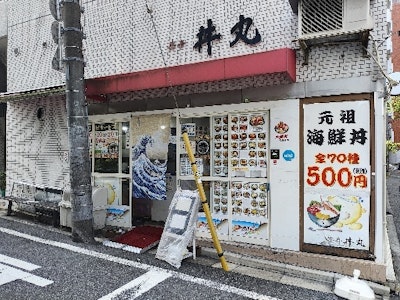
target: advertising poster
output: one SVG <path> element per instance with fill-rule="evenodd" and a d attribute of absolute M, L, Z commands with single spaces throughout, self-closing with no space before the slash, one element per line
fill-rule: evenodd
<path fill-rule="evenodd" d="M 95 178 L 95 186 L 102 187 L 106 187 L 108 192 L 107 197 L 106 220 L 106 225 L 110 226 L 114 226 L 129 227 L 130 225 L 129 211 L 129 207 L 121 205 L 122 190 L 121 188 L 120 179 L 116 178 L 112 178 L 105 177 L 103 178 Z"/>
<path fill-rule="evenodd" d="M 348 101 L 344 102 L 304 104 L 304 243 L 333 247 L 361 250 L 369 250 L 370 187 L 371 183 L 370 154 L 370 110 L 368 101 Z"/>
<path fill-rule="evenodd" d="M 108 192 L 107 201 L 107 205 L 111 206 L 114 205 L 120 205 L 121 203 L 121 194 L 122 196 L 120 180 L 119 178 L 105 177 L 97 177 L 95 180 L 95 186 L 107 188 Z"/>
<path fill-rule="evenodd" d="M 213 118 L 212 134 L 214 158 L 213 163 L 213 176 L 224 177 L 228 177 L 228 155 L 229 157 L 228 146 L 229 133 L 228 122 L 228 116 L 219 116 Z"/>
<path fill-rule="evenodd" d="M 132 190 L 133 198 L 141 198 L 155 200 L 166 200 L 166 174 L 168 158 L 168 146 L 171 132 L 170 125 L 171 114 L 165 114 L 161 115 L 141 116 L 132 117 L 131 125 L 132 139 Z"/>
<path fill-rule="evenodd" d="M 196 134 L 196 124 L 194 123 L 184 123 L 186 124 L 181 124 L 181 132 L 185 132 L 186 131 L 189 137 L 194 137 Z"/>
<path fill-rule="evenodd" d="M 129 215 L 130 209 L 126 206 L 111 206 L 107 208 L 106 213 L 106 225 L 111 226 L 131 227 L 130 226 L 130 222 Z"/>
<path fill-rule="evenodd" d="M 119 138 L 118 123 L 102 123 L 100 124 L 95 124 L 95 158 L 112 159 L 118 159 L 119 151 L 118 146 L 119 142 Z"/>
<path fill-rule="evenodd" d="M 222 218 L 213 215 L 212 218 L 213 223 L 215 228 L 218 235 L 219 236 L 223 238 L 223 236 L 228 236 L 228 228 L 229 230 L 228 220 L 226 216 Z M 205 213 L 198 213 L 198 217 L 197 221 L 196 230 L 197 233 L 200 233 L 200 237 L 201 236 L 211 237 L 211 235 L 207 221 L 207 219 Z"/>

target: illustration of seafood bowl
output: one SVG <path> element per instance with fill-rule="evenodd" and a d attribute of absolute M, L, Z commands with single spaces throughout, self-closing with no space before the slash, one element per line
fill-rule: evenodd
<path fill-rule="evenodd" d="M 319 226 L 319 227 L 326 228 L 330 227 L 338 222 L 340 215 L 341 205 L 334 205 L 328 201 L 323 201 L 321 198 L 321 201 L 316 201 L 314 200 L 310 202 L 307 208 L 308 215 L 312 222 Z"/>

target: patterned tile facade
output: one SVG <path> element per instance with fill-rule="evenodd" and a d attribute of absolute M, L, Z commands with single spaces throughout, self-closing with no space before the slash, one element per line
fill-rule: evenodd
<path fill-rule="evenodd" d="M 374 61 L 368 56 L 363 55 L 363 46 L 359 43 L 352 43 L 323 46 L 313 49 L 310 53 L 309 62 L 307 66 L 302 66 L 302 58 L 297 60 L 297 82 L 355 77 L 364 76 L 373 76 L 378 74 L 378 68 Z M 387 18 L 387 5 L 386 1 L 372 0 L 370 9 L 372 16 L 375 22 L 368 46 L 368 52 L 376 54 L 373 48 L 373 40 L 378 45 L 384 42 L 378 49 L 378 53 L 381 65 L 386 69 L 386 63 L 388 59 L 384 40 L 388 37 Z"/>
<path fill-rule="evenodd" d="M 85 10 L 82 21 L 87 38 L 85 42 L 86 78 L 93 78 L 160 68 L 164 67 L 163 56 L 167 66 L 173 66 L 273 50 L 285 47 L 297 47 L 295 42 L 297 31 L 297 17 L 290 8 L 288 1 L 274 1 L 270 3 L 262 0 L 252 1 L 237 1 L 233 4 L 222 1 L 147 1 L 152 13 L 148 13 L 145 1 L 116 1 L 98 0 L 83 3 Z M 64 80 L 64 75 L 51 69 L 50 62 L 57 47 L 51 39 L 50 26 L 53 20 L 46 2 L 35 0 L 28 8 L 23 0 L 11 0 L 10 5 L 9 32 L 9 80 L 8 92 L 21 91 L 62 84 Z M 344 66 L 350 61 L 357 65 L 359 74 L 367 75 L 371 72 L 369 65 L 370 60 L 359 55 L 362 46 L 352 43 L 347 46 L 321 48 L 311 52 L 310 62 L 307 68 L 301 66 L 303 57 L 298 57 L 298 81 L 315 80 L 317 75 L 321 79 L 354 76 L 354 70 L 345 70 Z M 238 22 L 240 14 L 253 19 L 253 27 L 258 29 L 262 38 L 261 42 L 253 46 L 240 42 L 230 48 L 229 43 L 235 38 L 230 33 L 231 28 Z M 218 33 L 222 35 L 221 40 L 213 42 L 211 58 L 206 51 L 203 47 L 201 54 L 193 48 L 199 28 L 206 25 L 207 19 L 211 19 Z M 376 21 L 382 21 L 385 16 L 383 1 L 371 1 L 372 11 Z M 382 28 L 376 28 L 375 34 L 382 35 Z M 169 49 L 170 42 L 176 45 L 174 49 Z M 184 43 L 182 47 L 178 47 L 180 40 Z M 345 53 L 344 60 L 338 60 Z M 321 56 L 326 60 L 321 63 Z"/>
<path fill-rule="evenodd" d="M 11 92 L 20 91 L 27 91 L 44 87 L 56 86 L 63 83 L 65 75 L 56 71 L 51 68 L 51 61 L 55 51 L 56 47 L 52 39 L 50 31 L 50 25 L 53 20 L 50 14 L 49 9 L 48 1 L 34 1 L 27 5 L 25 1 L 13 0 L 9 1 L 8 38 L 7 91 Z"/>
<path fill-rule="evenodd" d="M 7 112 L 7 124 L 13 124 L 7 127 L 7 138 L 6 142 L 7 160 L 7 177 L 8 191 L 10 191 L 12 182 L 23 182 L 35 185 L 50 187 L 66 188 L 69 184 L 68 143 L 68 133 L 65 101 L 61 96 L 51 97 L 40 98 L 8 103 Z M 43 119 L 38 119 L 37 114 L 38 108 L 44 108 Z"/>
<path fill-rule="evenodd" d="M 150 0 L 127 1 L 95 0 L 82 3 L 85 10 L 82 20 L 86 36 L 84 56 L 87 62 L 85 78 L 93 78 L 163 68 L 164 64 L 163 57 L 167 66 L 174 66 L 273 50 L 285 47 L 298 48 L 296 41 L 298 16 L 293 14 L 288 1 L 266 1 L 262 0 L 250 1 L 243 0 L 232 2 L 199 0 L 180 1 Z M 23 91 L 62 84 L 65 75 L 51 69 L 51 63 L 56 47 L 51 38 L 50 25 L 53 20 L 46 1 L 33 0 L 28 7 L 24 0 L 10 0 L 8 76 L 8 92 Z M 300 49 L 297 64 L 297 82 L 371 75 L 377 71 L 371 59 L 362 55 L 362 47 L 358 42 L 341 45 L 314 48 L 311 52 L 308 66 L 302 66 L 303 59 Z M 258 29 L 262 38 L 261 42 L 252 46 L 240 42 L 232 47 L 228 44 L 236 37 L 230 34 L 230 30 L 238 22 L 240 14 L 253 19 L 253 27 Z M 212 43 L 212 57 L 207 55 L 206 46 L 200 53 L 193 48 L 200 26 L 206 26 L 207 19 L 211 19 L 217 31 L 223 38 Z M 379 0 L 371 0 L 371 9 L 376 25 L 373 32 L 374 38 L 380 42 L 387 33 L 386 20 L 386 2 Z M 380 52 L 382 61 L 386 60 L 383 47 Z M 146 2 L 152 13 L 148 12 Z M 176 47 L 169 49 L 171 43 Z M 183 46 L 177 46 L 182 40 Z M 255 32 L 250 29 L 250 36 Z M 267 81 L 264 85 L 272 84 Z"/>
<path fill-rule="evenodd" d="M 144 100 L 154 98 L 158 98 L 175 95 L 179 96 L 211 92 L 229 91 L 253 87 L 254 88 L 270 85 L 288 84 L 291 82 L 289 78 L 287 78 L 286 74 L 280 73 L 276 73 L 272 75 L 267 75 L 234 79 L 221 81 L 208 82 L 197 84 L 185 85 L 169 88 L 164 88 L 148 90 L 143 90 L 126 93 L 118 93 L 109 95 L 108 101 L 113 102 L 119 102 L 137 100 Z M 92 102 L 90 98 L 88 102 Z"/>
<path fill-rule="evenodd" d="M 82 21 L 87 38 L 85 42 L 86 78 L 94 78 L 161 68 L 165 67 L 163 57 L 167 66 L 175 66 L 268 51 L 285 47 L 297 49 L 297 82 L 304 82 L 365 76 L 380 76 L 376 65 L 371 58 L 363 56 L 363 47 L 358 43 L 352 43 L 314 47 L 310 53 L 308 65 L 303 66 L 303 55 L 296 42 L 298 18 L 292 11 L 288 1 L 242 0 L 235 1 L 177 0 L 140 0 L 134 1 L 94 0 L 82 2 L 85 9 Z M 69 183 L 68 163 L 65 159 L 68 147 L 65 100 L 61 97 L 34 98 L 8 102 L 7 165 L 9 182 L 26 180 L 30 183 L 65 188 Z M 8 55 L 8 92 L 26 91 L 64 84 L 65 74 L 52 70 L 51 63 L 56 47 L 51 37 L 50 28 L 53 19 L 49 12 L 48 1 L 32 0 L 27 6 L 25 0 L 9 0 Z M 247 88 L 289 84 L 288 78 L 283 74 L 270 75 L 176 87 L 172 90 L 179 96 L 212 92 L 238 90 Z M 240 42 L 230 48 L 229 43 L 235 37 L 229 33 L 241 14 L 252 18 L 254 27 L 259 30 L 262 40 L 258 45 L 250 46 Z M 216 32 L 222 35 L 221 41 L 213 41 L 212 56 L 208 57 L 205 47 L 200 54 L 193 46 L 200 26 L 206 26 L 207 19 L 212 19 Z M 380 44 L 387 35 L 386 18 L 386 0 L 370 0 L 371 11 L 376 23 L 373 36 Z M 114 102 L 155 99 L 171 95 L 171 88 L 156 89 L 109 95 L 108 100 Z M 43 121 L 37 120 L 36 111 L 38 107 L 45 107 L 45 117 Z M 382 65 L 385 66 L 386 52 L 383 45 L 379 50 Z M 368 50 L 373 51 L 371 41 Z M 173 49 L 169 49 L 170 44 L 176 45 Z M 148 12 L 146 3 L 153 13 Z M 182 41 L 183 47 L 177 46 Z"/>

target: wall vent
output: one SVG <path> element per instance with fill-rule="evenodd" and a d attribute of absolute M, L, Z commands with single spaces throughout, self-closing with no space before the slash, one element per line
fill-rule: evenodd
<path fill-rule="evenodd" d="M 323 38 L 342 35 L 352 34 L 358 32 L 373 30 L 373 20 L 370 14 L 370 0 L 301 0 L 299 10 L 299 39 L 303 40 Z"/>
<path fill-rule="evenodd" d="M 362 43 L 363 47 L 363 55 L 366 55 L 366 49 L 368 45 L 369 33 L 373 28 L 374 21 L 370 14 L 370 0 L 300 0 L 298 7 L 299 22 L 298 35 L 298 40 L 301 48 L 304 54 L 304 58 L 303 65 L 308 64 L 309 53 L 311 47 L 316 45 L 358 41 Z"/>

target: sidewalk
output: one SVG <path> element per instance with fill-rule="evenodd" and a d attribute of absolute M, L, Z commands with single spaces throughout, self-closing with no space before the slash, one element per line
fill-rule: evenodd
<path fill-rule="evenodd" d="M 237 272 L 246 275 L 276 282 L 283 284 L 292 285 L 313 290 L 329 293 L 333 293 L 336 281 L 345 275 L 332 272 L 323 271 L 282 263 L 267 260 L 253 256 L 228 251 L 224 251 L 224 256 L 228 262 L 229 270 L 233 272 Z M 366 281 L 373 290 L 378 299 L 400 299 L 400 298 L 394 295 L 395 289 L 399 284 L 393 281 L 388 281 L 387 285 Z M 221 268 L 220 262 L 216 258 L 216 252 L 214 248 L 201 246 L 201 254 L 197 259 L 197 263 L 206 264 L 214 267 Z"/>
<path fill-rule="evenodd" d="M 329 293 L 333 293 L 336 281 L 344 276 L 336 273 L 310 269 L 277 262 L 268 261 L 235 253 L 225 251 L 224 255 L 228 263 L 230 271 L 240 273 L 246 275 L 280 283 L 281 284 L 291 285 L 322 292 Z M 399 299 L 391 294 L 391 290 L 389 286 L 382 285 L 377 283 L 366 281 L 371 288 L 373 289 L 377 299 Z M 203 257 L 215 257 L 215 249 L 209 248 L 202 248 L 199 263 L 203 263 Z M 221 268 L 219 261 L 214 259 L 212 264 L 207 263 L 213 267 Z"/>

